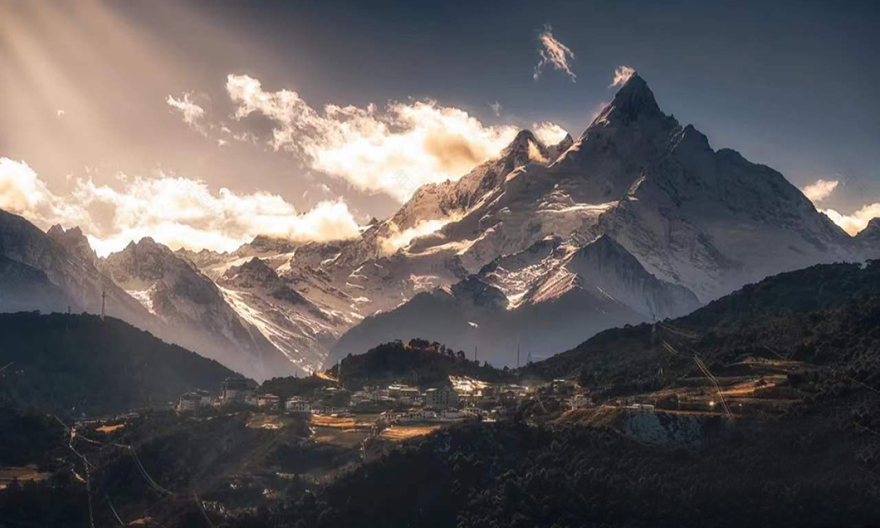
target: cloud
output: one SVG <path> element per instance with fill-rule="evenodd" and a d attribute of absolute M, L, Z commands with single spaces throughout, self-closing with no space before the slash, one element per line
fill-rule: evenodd
<path fill-rule="evenodd" d="M 495 103 L 490 103 L 489 105 L 496 117 L 500 117 L 503 106 L 497 101 L 493 102 Z"/>
<path fill-rule="evenodd" d="M 564 139 L 568 134 L 566 130 L 556 124 L 549 122 L 543 122 L 539 124 L 537 123 L 532 123 L 532 130 L 534 134 L 540 141 L 546 145 L 555 145 Z"/>
<path fill-rule="evenodd" d="M 206 134 L 204 127 L 200 121 L 206 113 L 203 107 L 197 104 L 194 100 L 194 92 L 185 92 L 179 100 L 170 95 L 167 96 L 166 103 L 174 109 L 182 114 L 184 122 L 192 128 L 198 131 L 204 135 Z"/>
<path fill-rule="evenodd" d="M 95 184 L 91 179 L 76 179 L 71 195 L 64 197 L 54 195 L 26 163 L 0 158 L 0 208 L 22 215 L 44 229 L 57 222 L 67 227 L 80 226 L 100 256 L 122 249 L 130 242 L 148 236 L 174 249 L 185 247 L 196 250 L 205 249 L 230 252 L 257 235 L 281 236 L 295 240 L 340 240 L 359 236 L 359 227 L 347 205 L 340 201 L 322 201 L 305 214 L 298 214 L 294 206 L 278 195 L 265 192 L 238 194 L 224 187 L 213 193 L 205 182 L 161 173 L 154 178 L 131 177 L 119 181 L 121 188 Z"/>
<path fill-rule="evenodd" d="M 537 80 L 545 67 L 548 65 L 554 69 L 566 73 L 575 83 L 577 78 L 571 69 L 570 65 L 570 61 L 575 59 L 575 56 L 571 49 L 564 45 L 553 36 L 551 26 L 546 24 L 543 30 L 539 35 L 539 41 L 541 46 L 539 49 L 540 60 L 534 69 L 533 78 Z"/>
<path fill-rule="evenodd" d="M 424 220 L 420 221 L 414 226 L 401 232 L 394 223 L 389 224 L 392 230 L 391 235 L 381 240 L 382 247 L 385 252 L 390 254 L 408 245 L 416 238 L 436 232 L 451 221 L 451 219 L 437 219 L 428 221 Z"/>
<path fill-rule="evenodd" d="M 79 206 L 59 199 L 47 187 L 45 183 L 39 178 L 34 170 L 23 161 L 19 162 L 3 157 L 0 161 L 0 209 L 32 219 L 37 219 L 46 227 L 53 224 L 62 222 L 70 218 L 77 222 L 87 221 L 87 213 Z"/>
<path fill-rule="evenodd" d="M 845 231 L 853 236 L 865 228 L 870 220 L 876 217 L 880 217 L 880 203 L 871 203 L 863 206 L 850 214 L 844 214 L 832 209 L 817 209 L 826 215 Z M 820 179 L 802 189 L 803 194 L 816 205 L 828 198 L 839 185 L 839 180 L 824 180 Z"/>
<path fill-rule="evenodd" d="M 528 143 L 528 155 L 530 160 L 540 163 L 547 163 L 548 160 L 541 153 L 539 149 L 535 143 L 531 139 Z"/>
<path fill-rule="evenodd" d="M 56 112 L 56 117 L 60 118 L 64 116 L 67 113 L 62 109 L 57 109 Z"/>
<path fill-rule="evenodd" d="M 864 206 L 850 214 L 842 214 L 832 209 L 819 210 L 827 215 L 831 220 L 851 235 L 855 235 L 866 227 L 870 220 L 880 216 L 880 203 L 873 203 Z"/>
<path fill-rule="evenodd" d="M 614 87 L 621 86 L 627 82 L 636 72 L 633 68 L 626 66 L 620 66 L 615 69 L 614 76 L 613 80 L 609 87 Z"/>
<path fill-rule="evenodd" d="M 839 180 L 825 180 L 819 179 L 814 183 L 803 188 L 802 191 L 806 197 L 816 204 L 826 199 L 835 189 L 839 185 Z"/>
<path fill-rule="evenodd" d="M 479 163 L 497 155 L 515 136 L 517 129 L 511 126 L 487 126 L 460 109 L 442 106 L 431 100 L 406 103 L 392 102 L 382 109 L 372 104 L 365 107 L 326 105 L 321 113 L 311 107 L 295 91 L 285 90 L 274 92 L 265 91 L 259 80 L 246 75 L 228 75 L 226 89 L 232 101 L 238 105 L 234 115 L 241 120 L 255 113 L 269 118 L 275 123 L 271 144 L 277 150 L 285 150 L 301 155 L 311 168 L 346 180 L 360 190 L 386 193 L 402 202 L 408 199 L 417 188 L 424 184 L 458 179 Z"/>

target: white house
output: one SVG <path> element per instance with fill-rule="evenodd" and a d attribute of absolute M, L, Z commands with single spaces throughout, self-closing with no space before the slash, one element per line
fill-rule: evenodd
<path fill-rule="evenodd" d="M 290 413 L 311 413 L 311 403 L 304 399 L 295 397 L 288 399 L 285 403 L 285 410 Z"/>

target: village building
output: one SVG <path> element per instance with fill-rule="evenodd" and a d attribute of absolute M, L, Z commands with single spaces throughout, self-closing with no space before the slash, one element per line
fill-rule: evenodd
<path fill-rule="evenodd" d="M 239 377 L 230 377 L 223 381 L 223 398 L 224 402 L 244 402 L 247 396 L 252 395 L 257 386 L 256 382 L 247 378 Z"/>
<path fill-rule="evenodd" d="M 193 392 L 193 393 L 199 396 L 202 405 L 210 405 L 212 401 L 211 395 L 207 390 L 199 389 Z"/>
<path fill-rule="evenodd" d="M 194 392 L 184 394 L 180 398 L 176 409 L 179 412 L 188 412 L 195 411 L 203 405 L 201 395 Z"/>
<path fill-rule="evenodd" d="M 396 422 L 399 423 L 417 423 L 422 422 L 435 421 L 438 417 L 437 413 L 429 410 L 411 410 L 413 411 L 406 412 L 397 417 Z"/>
<path fill-rule="evenodd" d="M 593 405 L 591 398 L 584 394 L 577 394 L 569 400 L 572 410 L 582 409 L 583 408 L 592 407 Z"/>
<path fill-rule="evenodd" d="M 264 407 L 270 409 L 278 409 L 280 406 L 281 398 L 273 394 L 263 394 L 257 397 L 257 405 L 260 407 Z"/>
<path fill-rule="evenodd" d="M 468 418 L 472 416 L 463 411 L 456 409 L 447 409 L 440 411 L 437 415 L 437 420 L 442 421 L 452 422 L 466 420 L 464 419 Z"/>
<path fill-rule="evenodd" d="M 295 397 L 288 399 L 285 403 L 285 411 L 292 413 L 311 413 L 311 404 L 309 401 L 302 398 Z"/>
<path fill-rule="evenodd" d="M 458 404 L 458 397 L 455 391 L 448 387 L 428 389 L 425 394 L 425 406 L 431 408 L 445 408 L 456 407 Z"/>

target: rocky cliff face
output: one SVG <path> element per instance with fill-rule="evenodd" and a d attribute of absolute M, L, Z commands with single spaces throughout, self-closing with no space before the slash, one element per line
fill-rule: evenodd
<path fill-rule="evenodd" d="M 880 259 L 880 218 L 875 218 L 870 220 L 866 228 L 860 232 L 854 237 L 857 250 L 862 258 L 867 259 Z"/>
<path fill-rule="evenodd" d="M 116 283 L 141 303 L 143 307 L 174 332 L 181 344 L 249 376 L 262 379 L 276 375 L 291 374 L 297 370 L 269 341 L 263 333 L 239 315 L 226 299 L 221 289 L 209 278 L 165 246 L 146 238 L 136 243 L 132 242 L 123 251 L 112 254 L 100 262 L 101 269 Z"/>
<path fill-rule="evenodd" d="M 79 252 L 72 252 L 22 217 L 0 210 L 0 254 L 11 260 L 43 272 L 50 282 L 61 289 L 74 306 L 91 313 L 101 313 L 102 295 L 106 294 L 107 313 L 125 320 L 151 331 L 159 331 L 159 322 L 136 301 L 108 277 L 99 271 L 90 258 L 86 258 Z"/>

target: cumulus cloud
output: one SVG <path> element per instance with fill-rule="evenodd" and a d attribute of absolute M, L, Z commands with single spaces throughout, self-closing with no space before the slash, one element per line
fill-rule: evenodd
<path fill-rule="evenodd" d="M 540 141 L 546 145 L 555 145 L 564 139 L 568 133 L 565 129 L 551 122 L 543 122 L 541 123 L 532 123 L 532 129 L 534 134 Z"/>
<path fill-rule="evenodd" d="M 133 177 L 120 180 L 121 188 L 95 184 L 90 178 L 76 180 L 70 196 L 61 197 L 52 193 L 27 164 L 1 158 L 0 163 L 0 208 L 22 215 L 44 229 L 57 222 L 68 227 L 80 226 L 100 256 L 122 249 L 128 242 L 148 236 L 174 249 L 185 247 L 196 250 L 205 248 L 220 251 L 230 251 L 260 234 L 285 237 L 296 240 L 337 240 L 359 236 L 359 228 L 346 204 L 340 201 L 322 201 L 305 214 L 298 214 L 294 206 L 278 195 L 264 192 L 242 194 L 223 188 L 214 194 L 205 182 L 162 173 L 152 178 Z"/>
<path fill-rule="evenodd" d="M 636 72 L 633 68 L 626 66 L 620 66 L 615 69 L 613 80 L 609 87 L 616 87 L 621 86 L 627 82 Z"/>
<path fill-rule="evenodd" d="M 84 222 L 88 220 L 86 212 L 78 205 L 61 200 L 52 193 L 38 176 L 34 170 L 23 161 L 19 162 L 3 157 L 0 161 L 0 209 L 40 221 L 45 226 L 63 222 L 70 218 L 76 222 Z"/>
<path fill-rule="evenodd" d="M 819 210 L 827 215 L 831 220 L 851 235 L 855 235 L 859 232 L 866 228 L 870 220 L 880 216 L 880 203 L 873 203 L 864 206 L 850 214 L 844 214 L 832 209 Z"/>
<path fill-rule="evenodd" d="M 372 104 L 365 107 L 326 105 L 321 113 L 311 107 L 295 91 L 283 90 L 272 92 L 264 90 L 259 80 L 246 75 L 228 75 L 226 88 L 229 96 L 238 105 L 234 116 L 240 120 L 256 112 L 275 122 L 271 144 L 277 150 L 283 149 L 300 154 L 312 168 L 346 180 L 361 190 L 387 193 L 400 201 L 406 201 L 418 187 L 424 184 L 458 179 L 477 164 L 498 154 L 515 136 L 517 129 L 510 126 L 487 126 L 460 109 L 442 106 L 431 100 L 406 103 L 391 103 L 382 109 Z"/>
<path fill-rule="evenodd" d="M 816 204 L 826 199 L 835 189 L 839 185 L 839 180 L 825 180 L 819 179 L 814 183 L 803 188 L 802 191 L 806 197 Z"/>
<path fill-rule="evenodd" d="M 204 135 L 205 131 L 204 127 L 200 122 L 206 113 L 203 107 L 195 103 L 195 96 L 193 92 L 185 92 L 180 99 L 169 95 L 166 97 L 166 103 L 182 115 L 184 122 L 192 128 L 198 131 Z"/>
<path fill-rule="evenodd" d="M 822 213 L 826 214 L 831 220 L 849 234 L 854 235 L 866 228 L 870 220 L 876 217 L 880 217 L 880 203 L 868 204 L 849 214 L 841 213 L 833 209 L 817 209 Z M 827 199 L 839 185 L 839 180 L 826 180 L 821 179 L 801 189 L 805 196 L 817 205 Z"/>
<path fill-rule="evenodd" d="M 570 61 L 574 60 L 575 56 L 571 49 L 566 46 L 554 37 L 552 33 L 552 28 L 548 23 L 539 35 L 539 40 L 540 46 L 539 50 L 540 59 L 533 72 L 533 77 L 536 81 L 540 76 L 545 67 L 551 67 L 566 74 L 576 83 L 577 75 L 571 70 Z"/>

